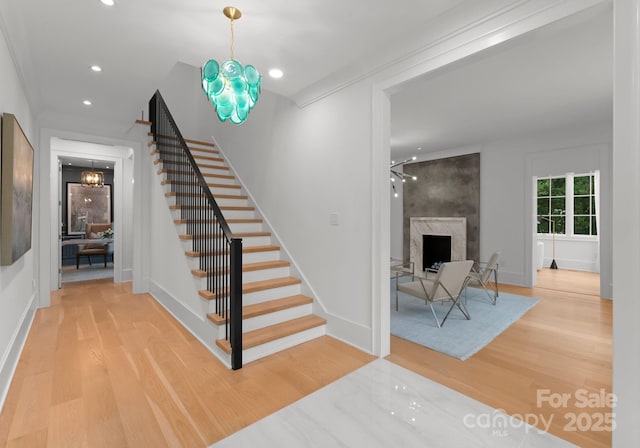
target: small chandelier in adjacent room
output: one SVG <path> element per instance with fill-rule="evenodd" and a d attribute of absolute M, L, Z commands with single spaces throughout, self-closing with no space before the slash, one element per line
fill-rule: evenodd
<path fill-rule="evenodd" d="M 91 171 L 83 171 L 81 174 L 81 182 L 83 186 L 98 187 L 104 187 L 104 173 L 100 171 L 95 171 L 93 167 L 93 160 L 92 165 Z"/>
<path fill-rule="evenodd" d="M 400 162 L 391 161 L 390 168 L 390 179 L 395 198 L 397 198 L 399 195 L 396 189 L 395 184 L 396 179 L 397 179 L 404 183 L 406 179 L 417 180 L 417 177 L 399 171 L 394 169 L 395 167 L 400 166 L 412 161 L 414 161 L 418 158 L 414 155 L 413 157 Z"/>
<path fill-rule="evenodd" d="M 205 64 L 201 71 L 202 87 L 207 97 L 214 106 L 219 119 L 223 122 L 228 119 L 235 124 L 241 124 L 246 120 L 250 111 L 255 105 L 261 92 L 261 76 L 253 65 L 248 65 L 244 68 L 238 61 L 234 60 L 234 20 L 239 19 L 242 15 L 240 10 L 234 7 L 224 7 L 223 14 L 230 19 L 231 29 L 231 38 L 230 59 L 220 64 L 212 59 Z"/>

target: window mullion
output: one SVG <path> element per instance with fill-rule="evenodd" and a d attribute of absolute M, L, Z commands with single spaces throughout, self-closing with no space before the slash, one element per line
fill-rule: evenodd
<path fill-rule="evenodd" d="M 569 173 L 566 175 L 565 194 L 565 234 L 568 236 L 574 236 L 574 173 Z"/>

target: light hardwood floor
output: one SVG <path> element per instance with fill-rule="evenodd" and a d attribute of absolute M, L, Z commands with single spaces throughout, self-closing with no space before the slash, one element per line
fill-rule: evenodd
<path fill-rule="evenodd" d="M 51 308 L 38 310 L 0 418 L 0 447 L 110 447 L 205 447 L 295 401 L 371 361 L 373 357 L 329 337 L 324 337 L 247 365 L 242 370 L 234 372 L 227 369 L 148 295 L 132 295 L 129 284 L 116 285 L 107 279 L 66 285 L 53 295 Z"/>
<path fill-rule="evenodd" d="M 578 408 L 580 396 L 576 397 L 576 391 L 585 390 L 594 393 L 611 391 L 612 357 L 612 302 L 593 295 L 567 292 L 572 289 L 594 292 L 598 290 L 594 285 L 594 275 L 572 271 L 555 271 L 541 275 L 544 288 L 524 288 L 501 285 L 501 291 L 540 298 L 540 303 L 477 354 L 463 362 L 399 338 L 392 337 L 389 360 L 493 407 L 503 409 L 511 415 L 542 415 L 547 419 L 552 418 L 550 432 L 583 448 L 611 447 L 611 433 L 606 431 L 570 431 L 575 427 L 568 413 L 586 413 L 579 425 L 585 424 L 589 418 L 597 422 L 601 415 L 612 411 L 605 406 Z M 571 394 L 566 407 L 553 408 L 546 403 L 537 406 L 537 390 L 548 389 L 552 392 Z"/>
<path fill-rule="evenodd" d="M 585 272 L 561 269 L 554 270 L 547 268 L 542 268 L 538 273 L 538 278 L 536 288 L 550 289 L 552 290 L 570 292 L 596 296 L 600 296 L 600 275 L 596 273 Z"/>
<path fill-rule="evenodd" d="M 0 447 L 123 447 L 206 446 L 266 416 L 371 361 L 372 357 L 327 336 L 250 364 L 235 373 L 225 368 L 148 295 L 132 295 L 128 284 L 117 285 L 103 279 L 95 282 L 69 284 L 52 296 L 52 308 L 38 310 L 0 419 Z M 609 432 L 566 432 L 564 413 L 586 411 L 573 406 L 562 410 L 536 406 L 536 390 L 541 389 L 573 394 L 578 389 L 611 391 L 611 303 L 589 295 L 561 292 L 544 288 L 531 289 L 503 286 L 502 291 L 539 297 L 542 302 L 480 352 L 464 362 L 394 337 L 389 360 L 489 405 L 513 414 L 554 416 L 550 432 L 583 447 L 610 447 Z M 590 407 L 589 416 L 610 410 Z"/>

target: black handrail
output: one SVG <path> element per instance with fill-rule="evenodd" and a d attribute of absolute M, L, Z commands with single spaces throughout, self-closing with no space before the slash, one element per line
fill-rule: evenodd
<path fill-rule="evenodd" d="M 167 179 L 176 198 L 176 207 L 180 212 L 181 218 L 187 227 L 187 233 L 192 236 L 193 254 L 199 257 L 200 270 L 206 273 L 208 296 L 214 301 L 216 313 L 225 320 L 225 336 L 231 347 L 231 365 L 234 370 L 242 368 L 242 239 L 234 236 L 194 158 L 159 91 L 156 92 L 149 102 L 149 116 L 152 122 L 151 129 Z"/>

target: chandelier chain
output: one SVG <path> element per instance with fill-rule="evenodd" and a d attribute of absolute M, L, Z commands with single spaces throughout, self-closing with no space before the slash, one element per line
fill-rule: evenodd
<path fill-rule="evenodd" d="M 233 60 L 234 60 L 234 21 L 232 18 L 230 21 L 231 36 L 230 55 L 230 59 Z"/>

